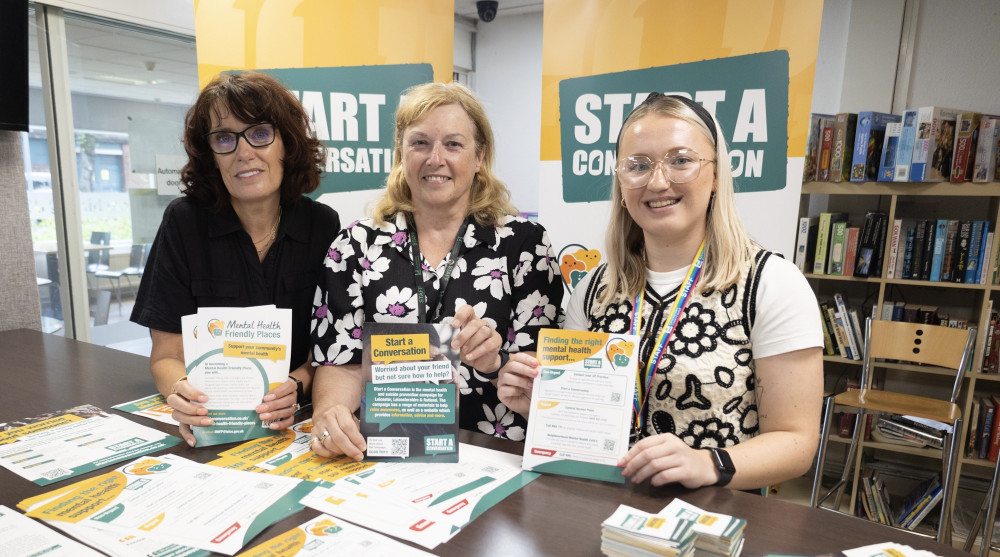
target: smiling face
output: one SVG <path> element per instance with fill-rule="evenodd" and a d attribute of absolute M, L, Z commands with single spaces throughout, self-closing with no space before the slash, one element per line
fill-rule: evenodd
<path fill-rule="evenodd" d="M 267 146 L 256 148 L 249 145 L 244 138 L 240 137 L 235 151 L 231 153 L 214 155 L 215 161 L 230 197 L 230 201 L 234 206 L 258 203 L 270 200 L 280 200 L 280 189 L 283 177 L 283 166 L 282 161 L 285 155 L 284 146 L 279 132 L 276 128 L 274 142 Z M 241 132 L 258 122 L 244 122 L 232 116 L 227 107 L 220 107 L 212 115 L 212 126 L 209 132 L 224 131 Z"/>
<path fill-rule="evenodd" d="M 475 130 L 473 122 L 461 106 L 453 104 L 439 106 L 431 111 L 422 119 L 408 126 L 404 131 L 402 145 L 402 161 L 405 178 L 411 192 L 413 205 L 417 212 L 431 210 L 468 209 L 473 181 L 482 163 L 483 155 L 476 153 Z"/>
<path fill-rule="evenodd" d="M 655 168 L 647 186 L 638 188 L 621 190 L 628 212 L 643 231 L 647 242 L 653 241 L 670 246 L 685 243 L 700 243 L 705 235 L 709 202 L 715 187 L 715 168 L 713 163 L 702 162 L 699 176 L 692 181 L 680 184 L 669 182 L 659 167 Z M 702 159 L 715 159 L 715 150 L 708 138 L 694 126 L 683 120 L 651 112 L 630 125 L 622 135 L 619 153 L 619 163 L 628 157 L 644 155 L 653 161 L 661 161 L 668 153 L 683 149 L 694 149 Z"/>

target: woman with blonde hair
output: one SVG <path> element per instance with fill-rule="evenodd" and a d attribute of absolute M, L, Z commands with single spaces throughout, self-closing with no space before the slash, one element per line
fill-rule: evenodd
<path fill-rule="evenodd" d="M 361 371 L 362 329 L 364 321 L 449 323 L 458 330 L 451 345 L 461 353 L 459 423 L 462 428 L 515 440 L 524 440 L 525 418 L 511 411 L 498 400 L 494 381 L 512 353 L 534 351 L 538 328 L 557 325 L 563 292 L 545 229 L 518 216 L 506 187 L 493 173 L 494 142 L 492 130 L 482 105 L 469 90 L 458 84 L 427 83 L 407 90 L 396 113 L 394 162 L 387 184 L 370 217 L 347 228 L 334 240 L 327 257 L 325 275 L 314 301 L 313 358 L 317 366 L 314 399 L 313 451 L 324 456 L 343 454 L 360 460 L 366 447 L 354 414 L 359 407 L 366 379 Z"/>
<path fill-rule="evenodd" d="M 606 262 L 578 283 L 567 308 L 566 328 L 641 335 L 632 447 L 619 464 L 632 483 L 650 479 L 655 486 L 676 481 L 690 488 L 714 484 L 749 490 L 800 475 L 808 469 L 817 446 L 822 384 L 822 333 L 816 300 L 806 280 L 793 264 L 751 242 L 738 217 L 728 153 L 721 129 L 708 111 L 685 97 L 652 93 L 626 118 L 619 135 L 612 191 L 612 214 L 606 237 Z M 502 370 L 498 386 L 501 400 L 518 412 L 526 413 L 537 362 L 520 356 Z"/>

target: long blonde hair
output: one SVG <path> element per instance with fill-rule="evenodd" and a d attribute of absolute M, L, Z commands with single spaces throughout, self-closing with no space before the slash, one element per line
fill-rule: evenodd
<path fill-rule="evenodd" d="M 736 209 L 734 186 L 728 151 L 721 128 L 713 118 L 716 141 L 706 122 L 689 106 L 674 96 L 652 95 L 628 116 L 622 127 L 621 134 L 645 116 L 655 114 L 681 119 L 695 127 L 715 145 L 716 171 L 715 192 L 707 213 L 705 260 L 696 290 L 700 293 L 729 287 L 738 281 L 741 267 L 751 258 L 751 241 L 743 226 Z M 643 231 L 631 216 L 624 204 L 619 181 L 616 173 L 613 178 L 611 202 L 612 213 L 606 234 L 605 245 L 607 265 L 603 280 L 604 288 L 598 297 L 598 311 L 604 312 L 609 304 L 633 298 L 645 287 L 646 279 Z"/>
<path fill-rule="evenodd" d="M 470 90 L 458 83 L 447 83 L 426 83 L 412 87 L 405 92 L 395 117 L 393 166 L 387 179 L 385 190 L 373 208 L 372 217 L 376 224 L 383 225 L 392 220 L 399 213 L 413 214 L 414 210 L 410 188 L 406 181 L 402 161 L 402 143 L 405 131 L 411 125 L 421 120 L 438 107 L 452 104 L 460 106 L 469 116 L 474 126 L 476 155 L 482 157 L 482 163 L 473 180 L 468 212 L 480 225 L 497 225 L 505 215 L 517 214 L 517 210 L 512 204 L 510 191 L 493 172 L 495 146 L 492 128 L 482 105 Z"/>

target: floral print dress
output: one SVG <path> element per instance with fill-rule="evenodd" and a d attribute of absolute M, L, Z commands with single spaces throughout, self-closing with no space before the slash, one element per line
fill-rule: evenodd
<path fill-rule="evenodd" d="M 534 351 L 539 328 L 560 326 L 563 288 L 545 228 L 517 216 L 507 216 L 496 227 L 470 223 L 464 232 L 464 243 L 441 301 L 439 316 L 434 322 L 447 322 L 463 305 L 472 305 L 477 316 L 492 325 L 504 339 L 504 348 L 511 352 Z M 312 331 L 314 365 L 361 364 L 362 354 L 362 330 L 364 322 L 418 322 L 417 297 L 406 217 L 399 213 L 394 222 L 379 226 L 369 219 L 358 221 L 341 232 L 328 250 L 324 273 L 314 299 Z M 496 386 L 464 363 L 459 371 L 467 386 L 460 389 L 460 428 L 523 442 L 527 420 L 498 401 Z M 448 258 L 432 269 L 422 256 L 423 283 L 429 309 L 435 307 Z"/>

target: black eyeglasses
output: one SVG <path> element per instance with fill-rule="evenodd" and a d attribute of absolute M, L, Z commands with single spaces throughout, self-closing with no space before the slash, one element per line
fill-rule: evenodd
<path fill-rule="evenodd" d="M 240 136 L 251 146 L 257 148 L 264 147 L 273 143 L 275 139 L 275 132 L 273 124 L 269 122 L 264 122 L 252 125 L 240 132 L 226 131 L 218 131 L 205 134 L 207 142 L 212 151 L 217 154 L 228 154 L 234 152 L 237 148 Z"/>

